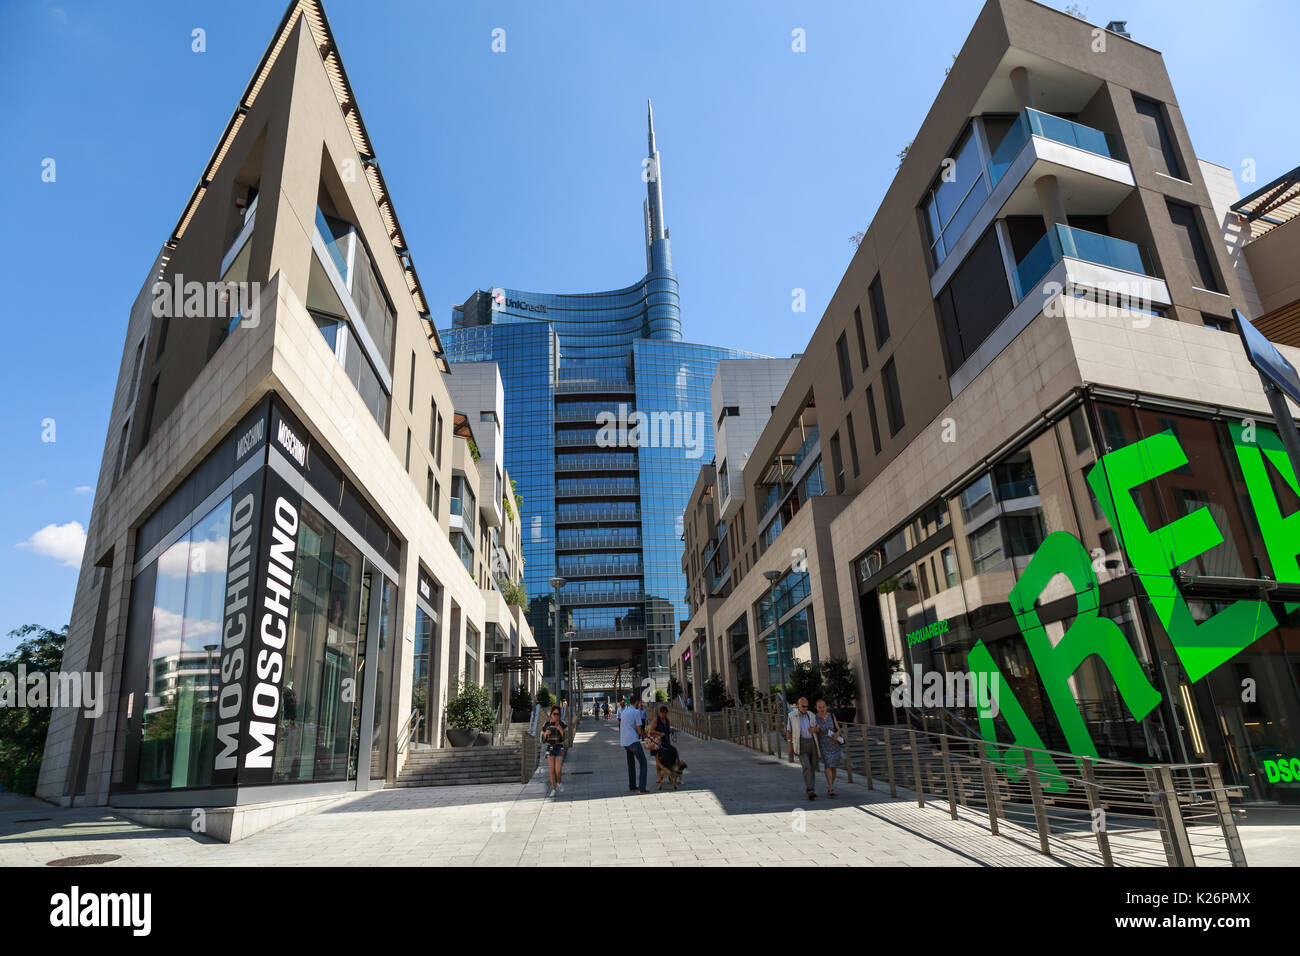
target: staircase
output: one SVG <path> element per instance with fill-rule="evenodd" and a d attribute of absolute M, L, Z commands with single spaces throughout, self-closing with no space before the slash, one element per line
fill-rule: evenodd
<path fill-rule="evenodd" d="M 502 746 L 482 746 L 459 748 L 446 748 L 412 751 L 395 781 L 386 786 L 392 788 L 509 783 L 519 784 L 521 775 L 522 745 L 515 743 Z"/>

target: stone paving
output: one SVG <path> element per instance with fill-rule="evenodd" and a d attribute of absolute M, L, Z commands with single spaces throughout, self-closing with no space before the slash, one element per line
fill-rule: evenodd
<path fill-rule="evenodd" d="M 798 767 L 722 741 L 704 742 L 680 733 L 677 746 L 689 766 L 681 790 L 656 792 L 653 760 L 649 761 L 649 795 L 628 792 L 626 762 L 613 722 L 584 721 L 565 767 L 566 793 L 548 799 L 544 768 L 528 784 L 400 789 L 351 794 L 313 813 L 287 821 L 230 846 L 181 830 L 150 829 L 127 821 L 106 808 L 62 809 L 30 800 L 17 808 L 0 802 L 0 867 L 31 865 L 80 854 L 118 854 L 122 858 L 108 865 L 188 866 L 193 865 L 642 865 L 665 866 L 738 865 L 777 866 L 872 865 L 896 866 L 1056 866 L 1085 861 L 1040 855 L 1031 837 L 993 837 L 974 820 L 953 822 L 942 807 L 918 808 L 913 800 L 891 799 L 885 791 L 839 781 L 837 798 L 827 798 L 820 773 L 817 801 L 806 800 Z"/>

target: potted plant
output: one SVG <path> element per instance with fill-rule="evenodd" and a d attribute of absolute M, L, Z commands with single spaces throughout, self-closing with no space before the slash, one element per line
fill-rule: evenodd
<path fill-rule="evenodd" d="M 448 701 L 445 713 L 447 725 L 446 737 L 452 747 L 465 747 L 478 743 L 480 734 L 491 729 L 494 723 L 494 714 L 488 689 L 471 681 L 461 681 L 457 694 Z"/>
<path fill-rule="evenodd" d="M 713 712 L 720 711 L 726 698 L 726 687 L 724 678 L 716 670 L 708 676 L 704 686 L 705 712 Z"/>
<path fill-rule="evenodd" d="M 512 694 L 510 700 L 512 722 L 524 722 L 530 719 L 533 702 L 533 697 L 526 687 L 521 685 Z"/>
<path fill-rule="evenodd" d="M 825 661 L 822 666 L 824 691 L 829 706 L 837 719 L 842 722 L 855 722 L 857 714 L 857 709 L 855 703 L 857 691 L 856 677 L 848 661 L 842 658 L 833 658 Z"/>
<path fill-rule="evenodd" d="M 543 684 L 538 687 L 536 694 L 536 703 L 544 708 L 549 709 L 555 701 L 554 696 L 546 686 Z"/>

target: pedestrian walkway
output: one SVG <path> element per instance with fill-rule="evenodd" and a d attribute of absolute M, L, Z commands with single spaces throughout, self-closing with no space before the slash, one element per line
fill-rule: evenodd
<path fill-rule="evenodd" d="M 729 865 L 1060 866 L 1073 861 L 1039 854 L 1033 840 L 992 836 L 973 822 L 951 820 L 947 813 L 856 784 L 837 783 L 837 798 L 827 798 L 820 774 L 817 801 L 804 796 L 799 767 L 726 742 L 701 740 L 679 733 L 678 748 L 689 767 L 680 790 L 655 791 L 654 760 L 649 761 L 648 795 L 628 792 L 626 760 L 614 721 L 585 719 L 565 767 L 565 793 L 548 799 L 544 767 L 527 783 L 387 790 L 348 795 L 316 812 L 285 822 L 229 846 L 186 831 L 149 829 L 127 821 L 106 808 L 0 810 L 0 867 L 34 865 L 81 854 L 114 854 L 120 858 L 105 865 L 646 865 L 671 866 Z"/>

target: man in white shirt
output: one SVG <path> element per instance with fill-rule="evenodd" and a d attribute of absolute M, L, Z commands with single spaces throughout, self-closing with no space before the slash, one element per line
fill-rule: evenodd
<path fill-rule="evenodd" d="M 620 734 L 620 744 L 625 748 L 629 778 L 629 791 L 647 793 L 647 761 L 641 741 L 644 736 L 645 711 L 641 709 L 639 696 L 634 696 L 630 705 L 619 712 Z M 635 776 L 639 764 L 639 783 Z"/>
<path fill-rule="evenodd" d="M 786 737 L 791 758 L 798 755 L 801 764 L 805 788 L 809 800 L 815 800 L 815 782 L 819 750 L 816 735 L 816 725 L 814 715 L 809 711 L 807 698 L 802 697 L 798 700 L 796 709 L 789 711 L 786 732 Z"/>

